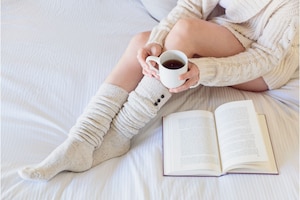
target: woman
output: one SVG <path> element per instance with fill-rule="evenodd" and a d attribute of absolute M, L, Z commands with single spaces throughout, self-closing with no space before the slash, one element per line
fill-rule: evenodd
<path fill-rule="evenodd" d="M 281 87 L 296 74 L 299 67 L 297 62 L 298 52 L 298 0 L 253 0 L 249 1 L 227 0 L 179 0 L 176 7 L 150 32 L 141 33 L 134 37 L 118 63 L 91 101 L 70 131 L 69 137 L 42 162 L 34 166 L 26 167 L 18 172 L 21 177 L 30 180 L 49 180 L 61 171 L 70 171 L 79 172 L 84 171 L 108 159 L 126 153 L 130 147 L 130 139 L 153 118 L 170 97 L 172 93 L 182 92 L 200 84 L 208 86 L 231 86 L 238 89 L 258 92 Z M 160 83 L 159 78 L 144 61 L 150 55 L 159 56 L 162 52 L 170 49 L 177 49 L 183 51 L 189 58 L 189 71 L 178 78 L 186 80 L 185 84 L 177 88 L 166 88 Z"/>

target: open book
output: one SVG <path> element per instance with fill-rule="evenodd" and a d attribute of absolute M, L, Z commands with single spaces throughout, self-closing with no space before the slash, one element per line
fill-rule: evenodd
<path fill-rule="evenodd" d="M 266 120 L 264 115 L 258 115 L 251 100 L 237 101 L 224 104 L 218 107 L 214 113 L 202 110 L 196 110 L 173 113 L 163 117 L 163 153 L 164 175 L 169 176 L 219 176 L 230 173 L 250 173 L 273 174 L 278 174 L 277 168 L 268 131 Z"/>

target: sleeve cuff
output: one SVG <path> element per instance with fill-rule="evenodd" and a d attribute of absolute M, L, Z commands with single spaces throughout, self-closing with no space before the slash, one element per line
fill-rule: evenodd
<path fill-rule="evenodd" d="M 216 73 L 216 69 L 214 65 L 213 65 L 208 62 L 201 62 L 201 64 L 198 64 L 197 61 L 199 59 L 195 58 L 192 58 L 188 60 L 193 63 L 198 67 L 199 71 L 199 80 L 197 84 L 193 86 L 190 87 L 193 88 L 194 88 L 200 85 L 211 86 L 215 86 L 215 84 L 213 81 Z"/>

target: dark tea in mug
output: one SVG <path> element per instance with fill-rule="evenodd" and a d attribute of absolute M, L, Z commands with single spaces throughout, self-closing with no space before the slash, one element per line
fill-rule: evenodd
<path fill-rule="evenodd" d="M 165 61 L 162 65 L 169 69 L 178 69 L 184 66 L 184 62 L 183 64 L 181 61 L 177 60 L 172 59 L 174 60 L 169 60 Z"/>

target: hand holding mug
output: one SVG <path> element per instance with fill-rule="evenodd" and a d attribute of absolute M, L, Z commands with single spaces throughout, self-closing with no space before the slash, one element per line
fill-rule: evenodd
<path fill-rule="evenodd" d="M 168 88 L 176 88 L 184 84 L 186 80 L 181 80 L 180 81 L 179 76 L 187 72 L 188 70 L 188 59 L 186 55 L 182 52 L 177 50 L 168 50 L 161 54 L 159 57 L 155 56 L 148 56 L 146 60 L 146 62 L 150 67 L 150 69 L 156 72 L 159 76 L 160 80 L 164 86 L 165 85 Z M 152 61 L 158 64 L 158 69 L 153 66 L 151 62 Z"/>
<path fill-rule="evenodd" d="M 138 61 L 142 67 L 144 75 L 153 76 L 157 78 L 159 77 L 156 75 L 156 71 L 154 71 L 150 68 L 146 62 L 146 58 L 149 56 L 158 56 L 162 53 L 162 49 L 163 49 L 161 45 L 155 43 L 151 43 L 140 49 L 139 50 L 137 54 L 137 57 Z"/>
<path fill-rule="evenodd" d="M 190 62 L 188 64 L 188 71 L 178 77 L 182 80 L 186 80 L 184 84 L 176 88 L 173 88 L 169 90 L 169 91 L 173 93 L 178 93 L 187 90 L 191 88 L 195 88 L 200 85 L 199 79 L 200 73 L 199 69 L 194 63 Z"/>

